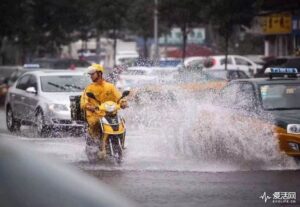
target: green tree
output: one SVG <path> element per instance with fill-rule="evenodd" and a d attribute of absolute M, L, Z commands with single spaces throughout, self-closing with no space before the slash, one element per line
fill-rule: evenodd
<path fill-rule="evenodd" d="M 143 58 L 148 58 L 149 56 L 148 52 L 149 50 L 147 44 L 148 40 L 153 37 L 153 19 L 154 5 L 154 1 L 142 0 L 135 0 L 131 2 L 130 9 L 127 13 L 126 26 L 138 36 L 142 38 L 144 43 L 143 48 Z"/>
<path fill-rule="evenodd" d="M 204 20 L 203 14 L 204 6 L 203 6 L 206 2 L 206 0 L 196 0 L 198 1 L 192 0 L 161 0 L 159 3 L 159 13 L 160 18 L 166 26 L 167 24 L 170 29 L 172 26 L 176 26 L 180 27 L 183 35 L 182 48 L 183 53 L 182 54 L 182 59 L 184 59 L 186 55 L 186 50 L 187 36 L 191 28 L 202 24 Z"/>
<path fill-rule="evenodd" d="M 86 22 L 82 21 L 87 19 L 83 12 L 85 7 L 84 2 L 79 0 L 62 0 L 58 1 L 44 0 L 36 0 L 33 8 L 34 12 L 33 16 L 35 24 L 34 26 L 37 31 L 39 45 L 42 45 L 44 50 L 50 52 L 51 55 L 56 56 L 60 53 L 60 49 L 61 45 L 67 44 L 74 40 L 71 34 L 83 27 Z"/>
<path fill-rule="evenodd" d="M 90 5 L 91 17 L 94 22 L 92 24 L 96 30 L 97 36 L 101 35 L 101 33 L 106 33 L 107 36 L 112 38 L 113 40 L 113 54 L 114 66 L 115 64 L 116 54 L 117 40 L 119 32 L 122 30 L 125 20 L 126 15 L 129 8 L 129 0 L 113 0 L 115 1 L 107 0 L 93 0 Z"/>
<path fill-rule="evenodd" d="M 1 3 L 0 12 L 2 16 L 0 19 L 0 28 L 1 26 L 0 35 L 0 47 L 2 47 L 1 43 L 5 39 L 9 42 L 15 45 L 19 45 L 20 42 L 22 42 L 25 49 L 25 45 L 29 40 L 29 34 L 34 31 L 32 24 L 32 6 L 33 2 L 30 0 L 3 0 Z M 2 63 L 6 64 L 6 63 L 3 51 L 2 53 L 1 51 Z"/>
<path fill-rule="evenodd" d="M 210 19 L 212 24 L 218 28 L 219 33 L 225 40 L 225 55 L 227 61 L 228 52 L 228 48 L 229 40 L 232 35 L 235 26 L 242 25 L 249 26 L 251 22 L 254 17 L 258 12 L 262 1 L 260 0 L 242 0 L 244 1 L 236 0 L 211 0 L 209 4 L 206 4 L 207 9 L 204 10 L 207 11 L 207 18 Z M 227 69 L 227 64 L 225 64 L 225 69 Z"/>
<path fill-rule="evenodd" d="M 73 35 L 75 31 L 77 31 L 86 23 L 85 18 L 86 14 L 82 13 L 85 4 L 83 0 L 63 0 L 59 1 L 43 0 L 10 0 L 12 1 L 4 0 L 4 1 L 0 8 L 1 14 L 5 16 L 0 21 L 0 25 L 2 28 L 0 34 L 0 38 L 8 37 L 8 40 L 12 43 L 18 46 L 22 54 L 22 62 L 32 58 L 46 53 L 52 56 L 57 56 L 60 52 L 61 46 L 69 43 L 80 37 Z"/>

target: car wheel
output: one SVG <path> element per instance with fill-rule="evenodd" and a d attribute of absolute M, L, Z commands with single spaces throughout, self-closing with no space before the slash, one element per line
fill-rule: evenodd
<path fill-rule="evenodd" d="M 47 135 L 47 126 L 45 124 L 44 116 L 43 111 L 39 110 L 38 111 L 36 114 L 36 121 L 35 119 L 36 127 L 36 131 L 38 135 L 39 136 L 43 137 Z"/>
<path fill-rule="evenodd" d="M 15 132 L 20 130 L 21 124 L 19 121 L 14 118 L 13 112 L 11 108 L 11 107 L 8 106 L 6 112 L 6 119 L 7 129 L 11 132 Z"/>

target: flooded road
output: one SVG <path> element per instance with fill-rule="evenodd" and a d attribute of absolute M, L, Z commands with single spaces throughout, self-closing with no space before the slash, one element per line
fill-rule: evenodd
<path fill-rule="evenodd" d="M 72 137 L 66 133 L 62 133 L 60 137 L 42 138 L 35 137 L 33 131 L 30 127 L 24 127 L 20 134 L 12 135 L 5 129 L 5 115 L 2 109 L 0 116 L 1 127 L 0 131 L 1 135 L 22 141 L 29 144 L 39 151 L 61 160 L 69 165 L 75 166 L 79 169 L 97 178 L 131 200 L 136 202 L 138 206 L 164 206 L 168 207 L 179 206 L 195 207 L 200 206 L 255 206 L 276 205 L 273 195 L 286 192 L 300 194 L 300 175 L 299 166 L 293 159 L 279 152 L 272 140 L 266 144 L 261 139 L 263 135 L 256 131 L 256 136 L 249 140 L 246 135 L 253 136 L 251 129 L 241 136 L 236 136 L 236 127 L 223 127 L 228 121 L 221 111 L 218 117 L 210 117 L 214 124 L 214 129 L 207 118 L 199 120 L 199 114 L 204 117 L 202 105 L 198 110 L 196 102 L 181 103 L 181 109 L 177 106 L 164 108 L 164 113 L 160 112 L 162 106 L 145 106 L 138 109 L 130 108 L 124 112 L 127 122 L 127 132 L 126 149 L 123 162 L 120 166 L 109 162 L 89 163 L 84 151 L 85 141 L 83 137 Z M 300 199 L 285 199 L 286 205 L 300 206 Z M 218 135 L 217 128 L 222 128 L 222 139 L 213 135 Z M 205 107 L 215 111 L 210 105 Z M 240 125 L 239 132 L 245 126 Z M 213 151 L 217 147 L 221 149 Z"/>

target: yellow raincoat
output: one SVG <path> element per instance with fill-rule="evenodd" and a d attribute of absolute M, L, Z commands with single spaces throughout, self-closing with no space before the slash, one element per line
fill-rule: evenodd
<path fill-rule="evenodd" d="M 117 102 L 121 98 L 121 94 L 114 85 L 103 80 L 101 83 L 92 83 L 86 87 L 81 97 L 80 106 L 81 104 L 81 109 L 85 111 L 86 119 L 88 123 L 88 131 L 91 137 L 96 138 L 98 138 L 100 134 L 99 133 L 100 126 L 99 123 L 99 118 L 104 116 L 106 114 L 100 113 L 98 112 L 100 111 L 93 112 L 89 110 L 87 110 L 86 106 L 88 105 L 97 106 L 101 104 L 96 102 L 98 101 L 88 97 L 85 93 L 90 92 L 94 94 L 97 100 L 103 103 L 107 101 L 112 101 Z"/>

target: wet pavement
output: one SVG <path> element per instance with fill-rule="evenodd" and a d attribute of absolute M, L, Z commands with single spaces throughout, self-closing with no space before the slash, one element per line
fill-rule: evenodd
<path fill-rule="evenodd" d="M 258 159 L 252 155 L 250 161 L 237 157 L 233 159 L 210 157 L 205 157 L 183 144 L 181 139 L 174 139 L 174 133 L 180 135 L 180 131 L 166 133 L 166 128 L 159 130 L 149 123 L 135 128 L 129 126 L 127 140 L 127 147 L 123 163 L 119 166 L 109 162 L 101 162 L 92 164 L 87 161 L 84 150 L 84 137 L 72 137 L 65 133 L 60 137 L 40 138 L 33 135 L 32 128 L 23 126 L 21 134 L 11 135 L 5 128 L 5 115 L 2 109 L 0 113 L 0 133 L 4 136 L 28 143 L 41 152 L 61 160 L 69 165 L 76 166 L 77 169 L 97 178 L 126 197 L 136 202 L 138 206 L 153 207 L 157 206 L 174 207 L 184 206 L 188 207 L 209 206 L 290 206 L 300 206 L 300 179 L 299 165 L 291 158 L 278 154 L 277 159 Z M 128 126 L 133 121 L 129 119 Z M 195 142 L 190 143 L 195 147 Z"/>
<path fill-rule="evenodd" d="M 86 171 L 90 174 L 98 178 L 112 187 L 141 206 L 154 207 L 154 206 L 179 207 L 185 206 L 188 207 L 196 207 L 203 206 L 207 207 L 222 206 L 247 206 L 251 207 L 256 206 L 280 206 L 274 203 L 278 201 L 284 202 L 285 200 L 273 199 L 273 194 L 277 192 L 291 192 L 300 194 L 299 186 L 300 182 L 299 177 L 300 171 L 259 171 L 237 172 L 220 172 L 216 173 L 210 172 L 188 172 L 166 171 Z M 287 199 L 285 206 L 300 206 L 300 200 Z M 266 201 L 259 197 L 263 196 L 264 192 L 271 198 Z"/>

